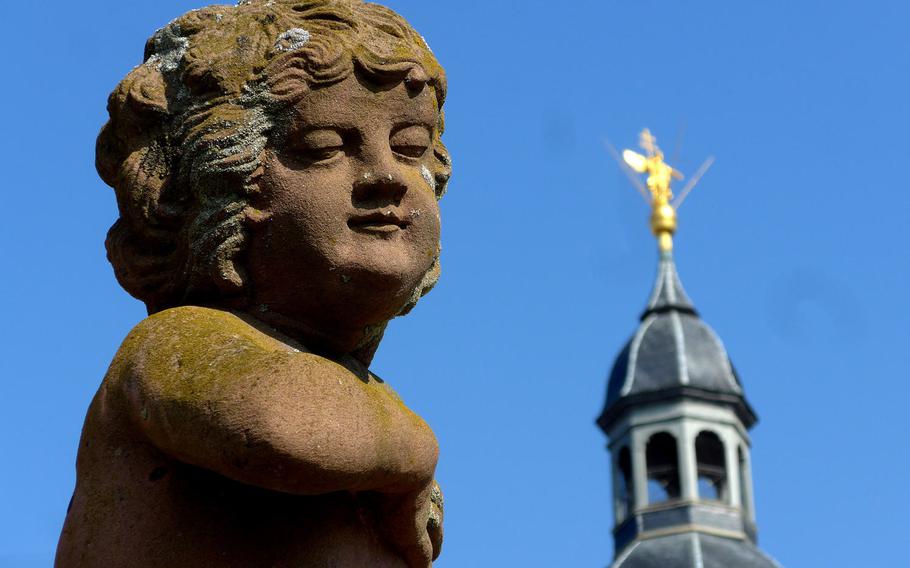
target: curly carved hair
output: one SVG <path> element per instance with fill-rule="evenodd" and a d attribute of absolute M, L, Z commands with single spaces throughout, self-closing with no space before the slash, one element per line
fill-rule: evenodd
<path fill-rule="evenodd" d="M 434 88 L 440 109 L 434 141 L 434 170 L 432 174 L 438 199 L 443 195 L 451 170 L 451 161 L 441 139 L 446 86 L 444 72 L 424 40 L 399 15 L 384 7 L 355 0 L 243 0 L 236 7 L 214 6 L 189 12 L 158 31 L 146 44 L 145 62 L 131 71 L 108 98 L 109 121 L 102 129 L 97 141 L 96 167 L 103 180 L 115 189 L 120 216 L 108 233 L 106 247 L 118 281 L 130 294 L 146 303 L 149 313 L 183 304 L 242 300 L 247 283 L 242 261 L 250 224 L 257 212 L 250 204 L 264 147 L 279 134 L 280 116 L 311 89 L 341 81 L 355 72 L 379 84 L 417 80 Z M 440 272 L 437 259 L 403 313 L 433 286 Z"/>

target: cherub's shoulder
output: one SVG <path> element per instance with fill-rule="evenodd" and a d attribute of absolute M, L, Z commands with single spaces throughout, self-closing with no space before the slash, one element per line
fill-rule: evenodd
<path fill-rule="evenodd" d="M 203 348 L 225 341 L 233 342 L 240 341 L 257 345 L 264 349 L 273 349 L 282 344 L 259 329 L 240 316 L 228 311 L 197 306 L 182 306 L 169 309 L 153 314 L 135 326 L 124 343 L 132 341 L 150 341 L 181 344 L 185 348 L 197 340 L 203 343 L 198 347 Z"/>
<path fill-rule="evenodd" d="M 140 370 L 156 375 L 165 370 L 172 372 L 177 369 L 195 368 L 200 369 L 218 366 L 275 352 L 292 352 L 294 348 L 276 339 L 232 312 L 196 306 L 181 306 L 153 314 L 135 326 L 124 340 L 112 364 L 112 369 L 125 369 Z"/>

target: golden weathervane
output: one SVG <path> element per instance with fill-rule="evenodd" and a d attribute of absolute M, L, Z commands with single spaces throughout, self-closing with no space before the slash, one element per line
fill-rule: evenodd
<path fill-rule="evenodd" d="M 614 148 L 608 142 L 608 147 L 633 184 L 650 204 L 652 209 L 650 224 L 652 232 L 658 239 L 659 249 L 663 252 L 670 252 L 673 246 L 672 237 L 677 227 L 676 211 L 686 197 L 713 162 L 713 157 L 709 157 L 695 173 L 675 200 L 670 186 L 673 179 L 680 180 L 684 179 L 683 174 L 665 162 L 663 153 L 656 143 L 656 138 L 646 127 L 639 136 L 639 147 L 645 151 L 644 155 L 629 149 L 623 151 L 621 158 Z M 636 174 L 647 174 L 646 187 L 642 185 L 641 180 Z"/>

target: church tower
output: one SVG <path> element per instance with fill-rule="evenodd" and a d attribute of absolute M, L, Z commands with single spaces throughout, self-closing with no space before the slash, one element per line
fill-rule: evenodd
<path fill-rule="evenodd" d="M 781 568 L 757 548 L 748 432 L 758 419 L 746 399 L 741 382 L 719 337 L 700 317 L 680 282 L 672 255 L 672 236 L 676 228 L 676 202 L 671 202 L 670 178 L 682 176 L 663 162 L 663 156 L 647 129 L 641 136 L 646 157 L 626 149 L 622 158 L 632 170 L 648 174 L 647 189 L 640 187 L 652 204 L 651 226 L 659 245 L 660 254 L 657 279 L 638 329 L 617 357 L 610 374 L 605 407 L 597 422 L 609 439 L 613 492 L 615 558 L 611 568 Z"/>

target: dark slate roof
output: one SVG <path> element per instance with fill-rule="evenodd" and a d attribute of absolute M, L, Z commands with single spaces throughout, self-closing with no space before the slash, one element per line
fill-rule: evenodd
<path fill-rule="evenodd" d="M 662 253 L 655 285 L 638 329 L 618 356 L 610 373 L 605 410 L 599 421 L 603 427 L 614 417 L 622 403 L 672 396 L 688 396 L 729 403 L 738 408 L 747 428 L 756 420 L 754 414 L 745 401 L 741 384 L 720 338 L 697 314 L 681 283 L 671 253 Z"/>
<path fill-rule="evenodd" d="M 782 568 L 779 564 L 761 551 L 749 541 L 722 537 L 693 531 L 638 540 L 632 543 L 619 554 L 610 568 Z"/>

